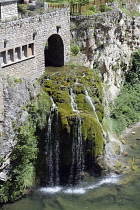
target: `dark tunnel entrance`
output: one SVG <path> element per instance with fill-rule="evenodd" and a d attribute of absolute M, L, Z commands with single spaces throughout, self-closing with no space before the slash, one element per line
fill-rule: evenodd
<path fill-rule="evenodd" d="M 48 38 L 48 42 L 46 44 L 44 53 L 45 55 L 45 67 L 50 66 L 59 67 L 64 66 L 64 47 L 62 39 L 59 34 L 54 34 L 52 35 Z"/>

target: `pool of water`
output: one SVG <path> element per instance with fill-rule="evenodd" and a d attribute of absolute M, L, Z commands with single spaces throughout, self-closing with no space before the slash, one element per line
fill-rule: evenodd
<path fill-rule="evenodd" d="M 14 203 L 5 205 L 2 208 L 2 210 L 55 210 L 86 210 L 84 209 L 93 210 L 139 210 L 140 208 L 140 127 L 134 127 L 129 133 L 124 135 L 122 139 L 126 142 L 123 146 L 123 149 L 129 154 L 121 159 L 123 162 L 123 172 L 120 174 L 112 174 L 108 176 L 103 178 L 99 178 L 95 180 L 90 177 L 88 182 L 82 182 L 79 186 L 71 187 L 59 187 L 59 186 L 52 188 L 41 188 L 33 192 L 32 195 L 26 197 Z"/>

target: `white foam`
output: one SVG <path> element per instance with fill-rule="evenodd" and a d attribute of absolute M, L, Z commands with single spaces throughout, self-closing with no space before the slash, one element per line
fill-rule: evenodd
<path fill-rule="evenodd" d="M 60 191 L 61 191 L 62 188 L 58 186 L 59 187 L 46 187 L 48 188 L 44 187 L 39 189 L 40 192 L 47 193 L 51 194 L 56 193 Z"/>
<path fill-rule="evenodd" d="M 104 179 L 99 182 L 99 185 L 111 183 L 111 184 L 116 183 L 117 183 L 118 179 L 119 178 L 114 176 L 114 178 L 112 175 L 111 177 Z"/>
<path fill-rule="evenodd" d="M 104 179 L 103 179 L 97 183 L 93 185 L 88 186 L 86 189 L 89 189 L 87 190 L 92 189 L 93 189 L 98 187 L 104 184 L 110 184 L 108 183 L 112 184 L 117 183 L 119 178 L 119 176 L 117 175 L 111 175 L 111 176 Z"/>
<path fill-rule="evenodd" d="M 45 194 L 52 194 L 57 193 L 61 191 L 62 193 L 69 194 L 84 194 L 89 190 L 93 190 L 91 189 L 97 188 L 104 184 L 114 184 L 118 182 L 120 176 L 118 175 L 113 174 L 113 175 L 107 177 L 101 180 L 95 184 L 91 184 L 90 186 L 80 187 L 82 188 L 78 187 L 77 188 L 75 187 L 63 188 L 58 186 L 54 187 L 44 187 L 39 189 L 39 191 Z"/>
<path fill-rule="evenodd" d="M 100 185 L 94 184 L 96 185 L 91 185 L 85 188 L 88 190 L 93 189 L 98 187 Z"/>
<path fill-rule="evenodd" d="M 82 194 L 86 193 L 86 189 L 82 188 L 68 188 L 68 189 L 64 191 L 64 193 L 69 194 Z"/>

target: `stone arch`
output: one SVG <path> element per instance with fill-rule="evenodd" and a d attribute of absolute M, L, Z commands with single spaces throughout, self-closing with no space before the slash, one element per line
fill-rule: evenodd
<path fill-rule="evenodd" d="M 45 53 L 44 51 L 45 57 L 45 67 L 48 66 L 53 66 L 57 67 L 64 66 L 64 46 L 63 41 L 60 35 L 56 34 L 52 34 L 54 35 L 51 35 L 48 39 L 47 43 L 45 47 Z"/>

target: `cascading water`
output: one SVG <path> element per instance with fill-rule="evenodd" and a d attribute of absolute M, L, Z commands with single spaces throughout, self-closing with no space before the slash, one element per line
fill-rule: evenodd
<path fill-rule="evenodd" d="M 69 184 L 72 184 L 73 182 L 78 183 L 82 179 L 84 168 L 84 162 L 83 145 L 82 137 L 81 124 L 81 117 L 78 116 L 76 125 L 72 128 L 73 137 L 72 142 L 72 162 L 70 171 Z"/>
<path fill-rule="evenodd" d="M 79 182 L 77 181 L 81 180 L 83 174 L 84 166 L 84 162 L 83 147 L 82 139 L 81 124 L 81 119 L 79 116 L 78 120 L 77 131 L 78 129 L 77 137 L 77 141 L 76 150 L 77 156 L 76 154 L 77 158 L 76 156 L 77 164 L 77 168 L 76 181 Z"/>
<path fill-rule="evenodd" d="M 77 105 L 75 99 L 75 95 L 72 88 L 70 88 L 70 94 L 72 110 L 77 113 L 77 118 L 76 123 L 72 128 L 72 132 L 73 136 L 72 141 L 72 162 L 70 172 L 69 183 L 72 184 L 74 182 L 78 183 L 81 180 L 84 168 L 84 164 L 83 147 L 82 137 L 81 124 L 81 118 L 79 114 L 80 113 L 77 107 Z M 77 80 L 75 84 L 78 84 L 78 80 Z"/>
<path fill-rule="evenodd" d="M 50 114 L 48 120 L 48 128 L 46 134 L 46 163 L 47 167 L 46 172 L 46 180 L 45 182 L 47 186 L 57 186 L 61 183 L 63 183 L 63 175 L 65 169 L 64 169 L 62 165 L 63 159 L 62 161 L 63 156 L 60 152 L 61 150 L 62 154 L 65 149 L 65 147 L 62 142 L 63 142 L 63 137 L 59 139 L 59 129 L 58 116 L 58 108 L 54 102 L 52 98 L 50 98 L 52 103 Z M 82 128 L 82 120 L 80 111 L 78 110 L 78 106 L 76 102 L 76 98 L 74 92 L 73 87 L 70 87 L 69 91 L 69 95 L 71 100 L 71 104 L 72 110 L 74 113 L 72 116 L 72 124 L 70 124 L 71 146 L 71 160 L 68 166 L 67 165 L 64 167 L 69 167 L 69 173 L 67 173 L 69 178 L 67 180 L 69 184 L 78 183 L 82 180 L 84 172 L 84 169 L 86 169 L 85 164 L 87 160 L 86 158 L 90 158 L 91 160 L 91 164 L 87 163 L 89 164 L 88 168 L 90 169 L 91 175 L 94 168 L 94 160 L 89 156 L 85 156 L 84 158 L 84 151 L 85 145 L 83 145 Z M 104 132 L 101 124 L 96 113 L 96 111 L 93 100 L 89 95 L 87 90 L 84 87 L 85 96 L 88 103 L 89 103 L 93 110 L 96 119 L 100 125 L 105 137 L 105 132 Z M 93 151 L 93 146 L 94 148 L 93 142 L 91 141 L 88 146 L 91 152 Z M 73 85 L 83 85 L 76 80 L 75 84 Z M 60 180 L 60 176 L 62 175 L 61 179 Z M 64 139 L 64 143 L 65 145 L 65 141 Z M 91 156 L 93 155 L 92 153 Z"/>
<path fill-rule="evenodd" d="M 70 88 L 70 94 L 71 102 L 72 110 L 75 112 L 79 113 L 79 111 L 77 107 L 77 105 L 75 101 L 75 93 L 74 95 L 73 90 L 74 89 Z"/>
<path fill-rule="evenodd" d="M 93 99 L 89 96 L 88 92 L 85 88 L 85 92 L 86 98 L 90 104 L 92 108 L 96 118 L 101 127 L 103 133 L 104 139 L 105 141 L 106 138 L 106 133 L 103 129 L 102 124 L 100 122 L 98 117 L 96 113 L 96 110 Z M 105 143 L 106 143 L 107 142 L 105 142 Z"/>
<path fill-rule="evenodd" d="M 106 154 L 105 155 L 105 159 L 106 163 L 108 166 L 113 168 L 116 164 L 118 160 L 118 158 L 121 154 L 122 156 L 123 151 L 122 144 L 118 139 L 113 136 L 114 135 L 110 133 L 112 132 L 108 132 L 109 143 L 108 141 L 105 146 L 105 150 Z M 112 128 L 112 124 L 110 118 L 110 113 L 109 98 L 106 91 L 105 91 L 104 87 L 102 87 L 103 89 L 104 96 L 105 112 L 105 117 L 108 119 L 111 130 Z"/>
<path fill-rule="evenodd" d="M 45 179 L 46 179 L 45 181 L 46 185 L 52 186 L 57 185 L 59 185 L 59 152 L 60 154 L 59 148 L 59 144 L 58 127 L 58 109 L 54 102 L 52 98 L 51 97 L 52 104 L 49 117 L 48 120 L 48 124 L 45 141 L 46 144 L 45 151 L 46 160 L 47 172 Z"/>

